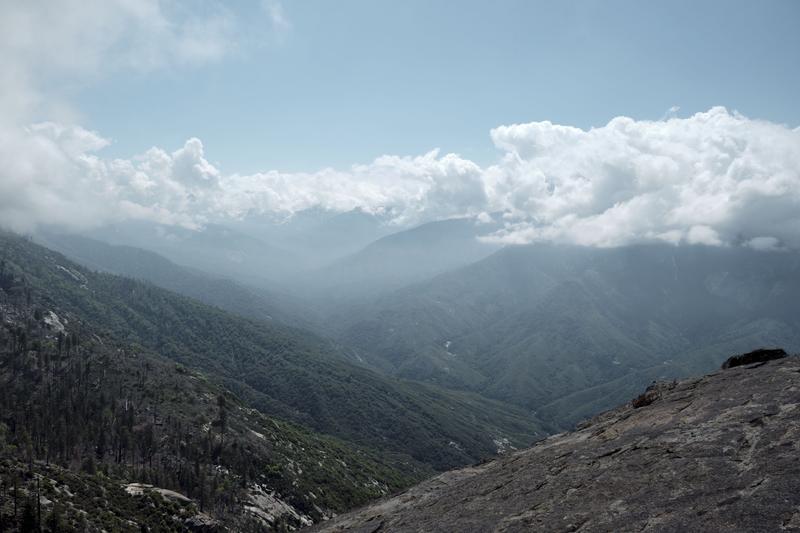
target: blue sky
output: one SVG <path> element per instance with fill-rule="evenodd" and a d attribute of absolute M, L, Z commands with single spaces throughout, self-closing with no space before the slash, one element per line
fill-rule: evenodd
<path fill-rule="evenodd" d="M 155 145 L 176 150 L 190 136 L 202 138 L 208 159 L 224 169 L 243 173 L 272 168 L 286 171 L 313 170 L 328 166 L 341 168 L 385 154 L 416 155 L 437 147 L 485 164 L 497 158 L 488 130 L 499 125 L 544 120 L 586 128 L 603 125 L 618 114 L 640 119 L 659 119 L 674 105 L 682 117 L 720 104 L 749 116 L 800 126 L 800 30 L 800 1 L 682 1 L 678 2 L 596 1 L 348 1 L 285 0 L 281 5 L 288 27 L 275 28 L 259 2 L 234 2 L 236 50 L 220 60 L 186 68 L 166 68 L 142 72 L 119 70 L 71 87 L 69 95 L 81 114 L 81 123 L 114 140 L 104 153 L 126 157 Z"/>

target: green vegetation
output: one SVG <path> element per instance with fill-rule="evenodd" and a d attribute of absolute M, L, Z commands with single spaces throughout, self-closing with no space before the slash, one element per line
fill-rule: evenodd
<path fill-rule="evenodd" d="M 222 520 L 240 530 L 266 530 L 316 521 L 399 489 L 430 474 L 430 469 L 409 460 L 383 455 L 266 416 L 241 402 L 235 395 L 187 367 L 168 360 L 142 346 L 123 341 L 56 303 L 53 294 L 31 284 L 26 262 L 13 253 L 13 246 L 29 250 L 30 243 L 11 237 L 5 249 L 7 259 L 0 260 L 0 523 L 3 531 L 43 526 L 50 531 L 139 531 L 139 525 L 153 531 L 185 530 L 192 520 Z M 56 268 L 89 294 L 84 274 L 62 262 Z M 153 486 L 134 496 L 123 490 L 134 482 Z M 267 510 L 258 518 L 258 511 L 260 495 L 269 494 Z"/>
<path fill-rule="evenodd" d="M 44 233 L 36 236 L 46 247 L 62 253 L 82 265 L 94 271 L 101 271 L 150 282 L 157 286 L 182 295 L 258 321 L 274 321 L 299 325 L 308 325 L 307 311 L 289 296 L 265 289 L 241 285 L 231 280 L 212 276 L 203 272 L 176 264 L 156 253 L 139 248 L 110 244 L 80 236 Z"/>
<path fill-rule="evenodd" d="M 763 252 L 742 248 L 655 245 L 608 249 L 547 245 L 507 248 L 482 261 L 375 299 L 335 318 L 340 341 L 387 374 L 473 392 L 529 409 L 555 429 L 566 429 L 586 417 L 625 401 L 655 379 L 667 379 L 712 371 L 730 354 L 747 351 L 759 346 L 785 346 L 792 350 L 800 350 L 800 257 L 795 251 Z"/>
<path fill-rule="evenodd" d="M 276 324 L 249 320 L 174 294 L 144 282 L 89 271 L 44 248 L 14 236 L 0 236 L 0 253 L 27 281 L 27 285 L 47 295 L 52 302 L 114 338 L 154 352 L 205 374 L 243 400 L 247 405 L 278 418 L 294 421 L 326 434 L 394 454 L 405 454 L 407 461 L 425 463 L 441 470 L 477 461 L 498 451 L 494 440 L 507 438 L 516 446 L 526 445 L 545 434 L 524 410 L 472 394 L 447 392 L 430 386 L 383 377 L 367 369 L 344 362 L 339 354 L 332 353 L 328 342 L 307 333 Z"/>

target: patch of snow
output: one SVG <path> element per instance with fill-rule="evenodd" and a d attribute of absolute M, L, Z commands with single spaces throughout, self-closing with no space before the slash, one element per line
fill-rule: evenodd
<path fill-rule="evenodd" d="M 251 429 L 251 433 L 257 437 L 262 440 L 266 440 L 266 438 L 263 434 Z"/>

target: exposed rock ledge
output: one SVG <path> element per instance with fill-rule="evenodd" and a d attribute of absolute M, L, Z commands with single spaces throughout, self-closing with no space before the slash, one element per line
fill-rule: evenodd
<path fill-rule="evenodd" d="M 315 531 L 400 532 L 482 532 L 635 531 L 668 532 L 703 531 L 800 531 L 800 357 L 792 357 L 722 370 L 702 378 L 655 386 L 649 390 L 650 400 L 636 408 L 629 404 L 598 416 L 572 432 L 553 436 L 530 448 L 482 465 L 444 473 L 397 496 L 316 526 Z"/>

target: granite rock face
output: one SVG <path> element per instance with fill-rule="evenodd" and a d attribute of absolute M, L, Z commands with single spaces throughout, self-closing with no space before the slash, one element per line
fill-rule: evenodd
<path fill-rule="evenodd" d="M 317 526 L 313 531 L 326 532 L 353 531 L 362 532 L 579 532 L 800 531 L 800 357 L 789 357 L 721 370 L 701 378 L 651 386 L 637 408 L 629 404 L 597 416 L 574 431 L 555 435 L 527 449 L 485 464 L 444 473 L 394 497 Z"/>

